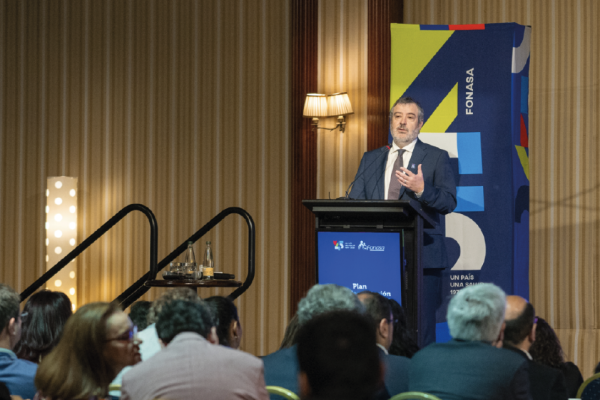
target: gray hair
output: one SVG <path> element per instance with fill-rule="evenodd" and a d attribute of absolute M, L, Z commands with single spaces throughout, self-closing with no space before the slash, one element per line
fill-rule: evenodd
<path fill-rule="evenodd" d="M 391 108 L 389 114 L 389 122 L 391 127 L 391 124 L 393 115 L 393 111 L 396 105 L 401 104 L 414 104 L 417 106 L 418 110 L 418 122 L 420 123 L 424 122 L 424 118 L 425 114 L 423 109 L 422 107 L 417 101 L 410 97 L 402 97 L 397 100 L 396 101 Z"/>
<path fill-rule="evenodd" d="M 0 331 L 7 327 L 9 322 L 11 318 L 15 318 L 15 320 L 18 320 L 20 316 L 19 312 L 20 310 L 20 297 L 13 288 L 9 286 L 4 284 L 0 284 Z"/>
<path fill-rule="evenodd" d="M 342 310 L 356 311 L 360 313 L 364 313 L 364 307 L 355 294 L 348 288 L 332 284 L 323 285 L 317 284 L 310 289 L 305 297 L 299 302 L 297 314 L 298 322 L 300 326 L 317 316 L 328 312 Z"/>
<path fill-rule="evenodd" d="M 478 285 L 469 286 L 459 291 L 451 300 L 448 307 L 447 318 L 450 334 L 455 339 L 460 339 L 470 341 L 475 341 L 492 342 L 497 339 L 504 319 L 506 304 L 506 296 L 503 290 L 494 284 L 488 283 L 476 284 Z"/>

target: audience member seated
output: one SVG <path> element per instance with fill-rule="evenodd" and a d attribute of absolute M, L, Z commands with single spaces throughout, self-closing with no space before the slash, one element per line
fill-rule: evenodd
<path fill-rule="evenodd" d="M 367 313 L 371 318 L 376 334 L 376 343 L 380 350 L 380 355 L 385 364 L 385 385 L 390 396 L 399 394 L 408 390 L 408 374 L 410 362 L 408 358 L 400 356 L 389 355 L 388 351 L 392 343 L 394 330 L 394 320 L 390 302 L 380 294 L 366 291 L 358 294 L 358 298 L 364 305 Z"/>
<path fill-rule="evenodd" d="M 130 309 L 129 316 L 132 321 L 134 325 L 138 327 L 138 331 L 143 331 L 148 325 L 148 315 L 152 302 L 148 301 L 137 301 L 131 305 Z"/>
<path fill-rule="evenodd" d="M 419 349 L 419 348 L 413 336 L 408 329 L 406 317 L 403 309 L 398 302 L 393 299 L 388 299 L 392 309 L 394 320 L 393 340 L 389 350 L 389 354 L 411 358 Z"/>
<path fill-rule="evenodd" d="M 13 351 L 21 336 L 22 322 L 20 312 L 20 296 L 10 287 L 0 283 L 0 382 L 5 383 L 11 395 L 17 395 L 29 400 L 36 394 L 36 388 L 34 384 L 34 379 L 38 365 L 30 361 L 18 359 L 16 355 Z"/>
<path fill-rule="evenodd" d="M 346 310 L 364 313 L 364 307 L 357 297 L 350 289 L 332 284 L 322 285 L 317 284 L 308 291 L 306 296 L 299 301 L 297 314 L 299 329 L 306 323 L 316 316 L 333 311 L 340 310 Z M 296 343 L 294 338 L 292 346 L 263 357 L 266 384 L 271 386 L 281 386 L 297 394 L 299 393 L 298 382 L 298 369 L 297 348 Z"/>
<path fill-rule="evenodd" d="M 303 325 L 297 335 L 300 395 L 302 399 L 372 400 L 381 386 L 383 371 L 372 323 L 368 318 L 355 312 L 343 311 L 338 311 L 317 316 Z"/>
<path fill-rule="evenodd" d="M 235 349 L 239 349 L 242 336 L 242 328 L 240 323 L 236 306 L 234 304 L 229 298 L 220 296 L 215 296 L 207 298 L 206 301 L 211 310 L 217 333 L 219 340 L 219 344 L 225 346 Z"/>
<path fill-rule="evenodd" d="M 23 359 L 37 363 L 53 349 L 59 341 L 62 334 L 63 328 L 67 320 L 72 314 L 72 305 L 67 295 L 61 292 L 55 292 L 47 290 L 43 290 L 32 295 L 28 300 L 23 310 L 23 317 L 21 338 L 14 350 L 18 358 Z"/>
<path fill-rule="evenodd" d="M 463 400 L 530 399 L 527 362 L 520 356 L 511 351 L 499 348 L 502 344 L 506 298 L 505 293 L 498 287 L 488 282 L 463 288 L 453 297 L 448 305 L 447 320 L 452 340 L 446 343 L 435 343 L 424 348 L 415 354 L 411 360 L 409 378 L 409 390 L 429 393 L 446 400 Z"/>
<path fill-rule="evenodd" d="M 265 386 L 262 362 L 257 358 L 244 352 L 218 345 L 218 339 L 209 308 L 202 300 L 192 301 L 175 300 L 164 305 L 158 317 L 156 328 L 159 338 L 166 347 L 154 356 L 134 367 L 123 376 L 122 399 L 148 400 L 159 398 L 174 400 L 203 399 L 259 399 L 266 400 L 268 396 Z"/>
<path fill-rule="evenodd" d="M 535 340 L 536 336 L 535 310 L 531 304 L 525 299 L 519 296 L 513 295 L 507 297 L 507 301 L 505 317 L 506 327 L 504 333 L 503 347 L 513 351 L 527 361 L 529 368 L 529 374 L 530 390 L 533 400 L 563 400 L 568 399 L 567 391 L 563 375 L 559 370 L 547 366 L 534 361 L 528 351 Z"/>
<path fill-rule="evenodd" d="M 569 398 L 575 398 L 578 390 L 584 380 L 578 367 L 571 362 L 564 362 L 564 354 L 559 340 L 556 334 L 550 325 L 542 317 L 537 317 L 536 332 L 536 339 L 529 351 L 534 361 L 561 370 L 565 379 L 567 390 L 567 394 Z"/>
<path fill-rule="evenodd" d="M 0 382 L 0 400 L 12 400 L 9 392 L 8 389 L 4 383 Z"/>
<path fill-rule="evenodd" d="M 176 300 L 199 301 L 197 293 L 193 289 L 182 287 L 168 290 L 152 303 L 147 316 L 147 320 L 148 326 L 136 335 L 141 342 L 140 347 L 140 354 L 143 361 L 147 360 L 162 349 L 159 338 L 156 331 L 156 322 L 161 311 L 164 305 Z M 121 385 L 123 376 L 131 367 L 125 367 L 110 384 L 114 385 Z M 111 390 L 110 395 L 117 398 L 121 395 L 119 390 Z"/>
<path fill-rule="evenodd" d="M 117 304 L 98 302 L 82 306 L 66 323 L 62 337 L 57 345 L 41 362 L 35 379 L 38 390 L 37 399 L 76 399 L 83 400 L 106 396 L 110 382 L 126 366 L 133 365 L 140 361 L 139 346 L 135 336 L 136 330 L 127 314 L 121 311 Z"/>
<path fill-rule="evenodd" d="M 288 324 L 284 333 L 284 336 L 280 345 L 279 350 L 285 349 L 290 347 L 294 345 L 294 338 L 297 332 L 298 328 L 298 324 L 297 313 L 291 319 Z"/>

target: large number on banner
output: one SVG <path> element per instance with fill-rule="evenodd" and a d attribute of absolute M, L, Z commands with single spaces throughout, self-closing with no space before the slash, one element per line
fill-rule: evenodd
<path fill-rule="evenodd" d="M 456 270 L 481 270 L 486 257 L 486 242 L 482 231 L 475 221 L 460 212 L 484 212 L 484 205 L 483 186 L 457 186 L 457 206 L 454 212 L 446 216 L 446 237 L 454 239 L 460 247 L 460 256 L 451 269 Z M 481 138 L 479 132 L 441 133 L 428 133 L 422 132 L 418 135 L 422 141 L 447 151 L 451 158 L 458 158 L 459 174 L 482 174 Z"/>

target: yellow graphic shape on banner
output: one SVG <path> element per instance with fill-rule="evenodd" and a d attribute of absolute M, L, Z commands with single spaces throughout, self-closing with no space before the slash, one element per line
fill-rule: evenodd
<path fill-rule="evenodd" d="M 522 146 L 515 146 L 522 166 L 525 174 L 528 180 L 529 180 L 529 159 L 526 151 L 524 147 Z"/>
<path fill-rule="evenodd" d="M 390 99 L 390 106 L 400 97 L 405 93 L 408 88 L 455 31 L 445 30 L 420 30 L 420 25 L 404 24 L 391 24 L 391 76 Z"/>
<path fill-rule="evenodd" d="M 421 129 L 424 132 L 434 132 L 439 133 L 446 132 L 452 122 L 456 119 L 458 111 L 458 81 L 455 85 L 444 99 L 438 106 Z"/>

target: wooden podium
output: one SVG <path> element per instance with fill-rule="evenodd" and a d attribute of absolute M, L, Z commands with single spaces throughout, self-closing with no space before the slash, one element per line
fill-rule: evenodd
<path fill-rule="evenodd" d="M 347 200 L 303 200 L 302 204 L 315 214 L 315 236 L 317 231 L 330 231 L 335 232 L 352 231 L 375 232 L 399 232 L 403 242 L 402 246 L 404 265 L 397 265 L 401 269 L 402 291 L 402 304 L 406 313 L 409 327 L 413 332 L 419 346 L 422 347 L 423 341 L 422 317 L 421 312 L 423 279 L 422 264 L 423 229 L 435 227 L 435 223 L 429 215 L 425 212 L 417 201 L 359 200 Z"/>

